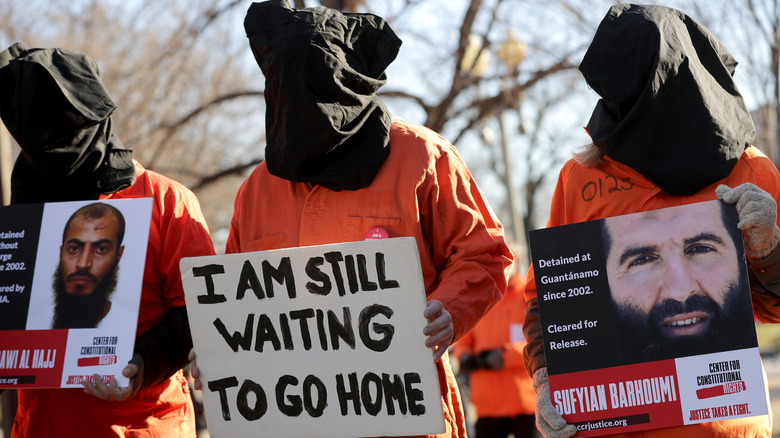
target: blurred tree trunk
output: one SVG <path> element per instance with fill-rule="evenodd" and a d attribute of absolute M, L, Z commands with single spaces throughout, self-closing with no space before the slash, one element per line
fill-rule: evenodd
<path fill-rule="evenodd" d="M 11 137 L 9 133 L 1 121 L 0 122 L 0 205 L 8 205 L 10 202 L 10 178 L 13 166 L 14 160 L 12 152 Z"/>

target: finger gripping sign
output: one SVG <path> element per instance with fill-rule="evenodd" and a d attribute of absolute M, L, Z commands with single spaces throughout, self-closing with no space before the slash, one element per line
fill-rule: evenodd
<path fill-rule="evenodd" d="M 426 347 L 423 333 L 426 298 L 416 241 L 409 237 L 182 259 L 180 266 L 195 350 L 203 384 L 203 396 L 210 433 L 214 437 L 306 437 L 337 436 L 349 437 L 434 434 L 444 432 L 444 421 L 432 349 Z"/>

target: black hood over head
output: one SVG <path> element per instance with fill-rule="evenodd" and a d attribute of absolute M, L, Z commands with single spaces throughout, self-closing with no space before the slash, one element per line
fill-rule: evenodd
<path fill-rule="evenodd" d="M 651 180 L 669 195 L 690 195 L 730 174 L 744 150 L 755 138 L 755 128 L 742 98 L 732 78 L 737 62 L 714 34 L 682 12 L 665 7 L 623 4 L 612 6 L 599 26 L 592 42 L 579 67 L 589 86 L 601 96 L 587 125 L 587 129 L 594 143 L 609 157 L 631 167 Z"/>
<path fill-rule="evenodd" d="M 20 42 L 0 53 L 0 117 L 22 150 L 15 164 L 11 179 L 12 203 L 45 202 L 96 199 L 102 194 L 112 193 L 133 184 L 135 176 L 132 154 L 112 132 L 110 117 L 116 106 L 101 81 L 97 64 L 88 56 L 60 48 L 27 50 Z"/>
<path fill-rule="evenodd" d="M 345 13 L 323 7 L 292 10 L 286 0 L 273 0 L 251 5 L 243 22 L 252 52 L 265 77 L 266 125 L 267 142 L 265 158 L 269 172 L 281 178 L 296 182 L 319 184 L 332 190 L 356 190 L 370 185 L 389 152 L 390 113 L 375 93 L 386 81 L 385 70 L 397 55 L 401 41 L 381 17 L 369 14 Z"/>

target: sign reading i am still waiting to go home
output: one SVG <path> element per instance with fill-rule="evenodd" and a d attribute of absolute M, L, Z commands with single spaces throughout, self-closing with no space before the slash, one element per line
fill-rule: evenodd
<path fill-rule="evenodd" d="M 423 331 L 426 299 L 416 241 L 408 237 L 182 259 L 181 269 L 192 333 L 203 385 L 203 395 L 210 432 L 215 437 L 304 437 L 339 436 L 343 437 L 436 434 L 444 431 L 441 397 L 432 349 L 425 347 Z"/>

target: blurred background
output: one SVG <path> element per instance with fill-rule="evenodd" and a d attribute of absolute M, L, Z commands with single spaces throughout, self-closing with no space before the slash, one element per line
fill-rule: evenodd
<path fill-rule="evenodd" d="M 576 69 L 600 21 L 614 1 L 590 0 L 288 0 L 296 7 L 328 6 L 347 12 L 370 12 L 385 18 L 403 41 L 400 54 L 387 71 L 387 84 L 379 91 L 394 114 L 437 131 L 458 148 L 510 237 L 524 249 L 526 232 L 546 225 L 551 193 L 561 164 L 590 140 L 583 129 L 598 98 Z M 223 252 L 236 191 L 250 170 L 264 158 L 264 79 L 250 52 L 242 24 L 249 0 L 4 0 L 0 2 L 0 51 L 19 41 L 29 47 L 63 47 L 88 54 L 98 62 L 105 83 L 119 107 L 113 116 L 114 131 L 143 165 L 186 184 L 199 197 L 218 252 Z M 661 4 L 682 10 L 712 30 L 740 62 L 734 76 L 758 127 L 755 144 L 778 165 L 780 152 L 780 0 L 670 0 Z M 779 327 L 758 326 L 758 335 L 770 383 L 780 388 Z M 0 201 L 8 204 L 8 178 L 19 148 L 0 125 Z M 517 255 L 521 265 L 527 268 L 529 256 L 526 250 Z"/>

